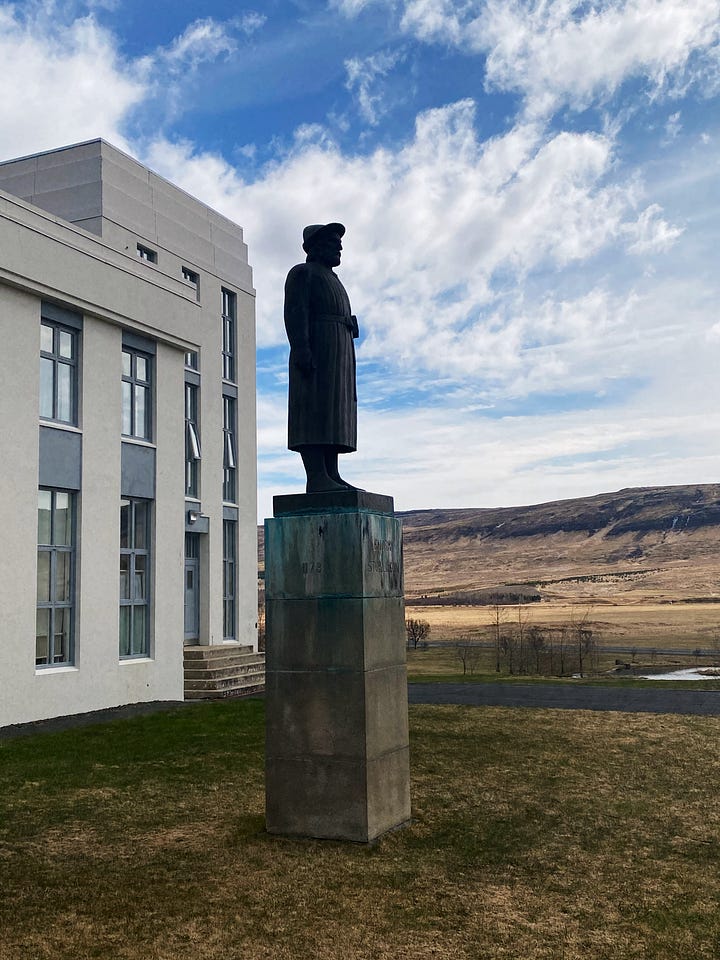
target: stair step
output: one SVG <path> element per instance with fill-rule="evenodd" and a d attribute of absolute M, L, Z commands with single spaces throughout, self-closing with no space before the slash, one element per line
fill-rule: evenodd
<path fill-rule="evenodd" d="M 184 669 L 199 672 L 212 672 L 218 670 L 224 670 L 241 669 L 248 665 L 253 665 L 257 663 L 264 664 L 264 657 L 260 654 L 247 654 L 230 658 L 220 658 L 216 660 L 192 660 L 184 662 Z"/>
<path fill-rule="evenodd" d="M 190 690 L 218 690 L 234 686 L 239 686 L 247 682 L 264 682 L 265 676 L 264 670 L 259 669 L 242 676 L 233 675 L 221 678 L 199 679 L 185 679 L 185 688 L 186 692 Z"/>
<path fill-rule="evenodd" d="M 263 659 L 255 657 L 253 659 L 242 663 L 197 669 L 194 664 L 185 666 L 184 675 L 186 680 L 204 680 L 219 679 L 224 677 L 241 676 L 248 673 L 260 671 L 264 673 L 265 664 Z"/>
<path fill-rule="evenodd" d="M 185 700 L 208 700 L 221 699 L 258 693 L 264 691 L 265 686 L 264 681 L 251 684 L 224 688 L 220 690 L 186 690 L 185 695 Z"/>
<path fill-rule="evenodd" d="M 239 644 L 224 644 L 222 645 L 185 646 L 183 651 L 184 655 L 184 660 L 203 661 L 210 659 L 221 659 L 254 652 L 252 646 Z"/>
<path fill-rule="evenodd" d="M 186 700 L 209 700 L 248 695 L 265 690 L 265 653 L 254 651 L 251 646 L 239 644 L 184 647 L 184 684 Z"/>

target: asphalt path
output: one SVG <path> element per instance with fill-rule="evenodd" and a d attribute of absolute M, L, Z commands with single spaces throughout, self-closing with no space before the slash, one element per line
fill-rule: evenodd
<path fill-rule="evenodd" d="M 670 689 L 671 681 L 659 682 L 657 688 L 606 687 L 566 684 L 529 684 L 502 682 L 492 683 L 438 683 L 408 684 L 409 702 L 413 704 L 492 706 L 678 714 L 720 716 L 720 690 Z M 28 723 L 0 727 L 0 741 L 40 733 L 49 733 L 181 708 L 189 705 L 187 701 L 155 701 L 129 705 Z M 263 693 L 255 693 L 250 698 L 263 697 Z"/>
<path fill-rule="evenodd" d="M 409 703 L 414 704 L 457 704 L 475 706 L 493 706 L 654 713 L 664 713 L 715 716 L 720 716 L 720 690 L 684 689 L 670 689 L 671 681 L 658 681 L 658 688 L 606 687 L 568 684 L 528 684 L 504 682 L 490 683 L 441 683 L 409 684 Z"/>

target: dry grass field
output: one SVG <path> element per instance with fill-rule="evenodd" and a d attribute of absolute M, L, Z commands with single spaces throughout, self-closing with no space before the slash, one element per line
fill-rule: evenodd
<path fill-rule="evenodd" d="M 0 960 L 471 960 L 716 960 L 720 953 L 720 801 L 720 718 L 434 706 L 410 708 L 413 823 L 371 845 L 277 839 L 265 834 L 263 810 L 263 704 L 258 700 L 196 705 L 178 711 L 60 733 L 0 742 Z"/>
<path fill-rule="evenodd" d="M 654 648 L 712 649 L 714 644 L 720 643 L 720 604 L 671 603 L 570 603 L 565 600 L 522 605 L 522 615 L 529 625 L 560 626 L 587 615 L 588 625 L 596 632 L 600 646 L 618 645 L 648 651 Z M 464 639 L 491 640 L 496 608 L 489 606 L 427 606 L 407 604 L 405 616 L 428 621 L 431 626 L 431 640 L 457 642 Z M 516 606 L 501 607 L 502 623 L 510 628 L 517 619 L 518 610 Z"/>

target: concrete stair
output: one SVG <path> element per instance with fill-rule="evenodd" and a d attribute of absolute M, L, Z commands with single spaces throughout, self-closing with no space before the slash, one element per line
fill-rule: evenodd
<path fill-rule="evenodd" d="M 263 691 L 265 687 L 265 653 L 255 653 L 250 646 L 238 644 L 225 644 L 213 646 L 184 646 L 184 695 L 186 700 L 205 700 L 235 697 Z"/>

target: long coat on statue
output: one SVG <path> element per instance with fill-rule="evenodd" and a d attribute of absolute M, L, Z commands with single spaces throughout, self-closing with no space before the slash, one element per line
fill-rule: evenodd
<path fill-rule="evenodd" d="M 357 449 L 357 426 L 356 368 L 354 338 L 358 336 L 357 322 L 351 311 L 349 299 L 344 287 L 332 269 L 315 260 L 292 267 L 286 280 L 284 318 L 291 349 L 289 379 L 288 448 L 297 452 L 307 445 L 327 445 L 337 448 L 338 452 L 351 452 Z M 312 354 L 313 370 L 305 374 L 293 363 L 293 351 L 298 352 L 309 347 Z"/>

